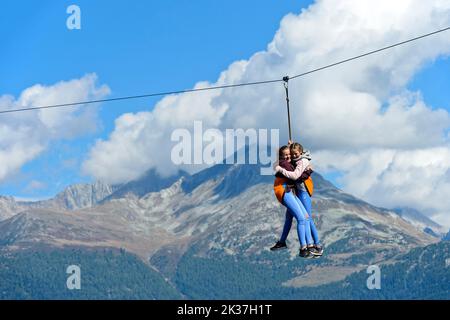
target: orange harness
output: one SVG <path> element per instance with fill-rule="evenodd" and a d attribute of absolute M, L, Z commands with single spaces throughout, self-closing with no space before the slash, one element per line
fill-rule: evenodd
<path fill-rule="evenodd" d="M 288 179 L 283 177 L 275 177 L 274 186 L 273 188 L 274 190 L 275 195 L 280 203 L 283 204 L 283 198 L 286 190 Z"/>

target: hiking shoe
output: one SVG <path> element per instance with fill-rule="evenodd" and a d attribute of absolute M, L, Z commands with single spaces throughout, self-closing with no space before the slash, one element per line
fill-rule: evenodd
<path fill-rule="evenodd" d="M 311 247 L 308 247 L 308 251 L 315 257 L 319 257 L 322 256 L 323 252 L 323 249 L 320 247 L 318 248 L 315 246 Z"/>
<path fill-rule="evenodd" d="M 286 243 L 284 242 L 282 242 L 278 241 L 274 246 L 269 249 L 272 251 L 273 251 L 281 249 L 286 249 L 287 247 Z"/>
<path fill-rule="evenodd" d="M 303 248 L 305 249 L 300 249 L 299 256 L 303 258 L 311 258 L 314 256 L 309 252 L 308 248 Z"/>

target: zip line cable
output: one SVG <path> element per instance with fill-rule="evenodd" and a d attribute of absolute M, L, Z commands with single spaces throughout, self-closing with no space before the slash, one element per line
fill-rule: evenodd
<path fill-rule="evenodd" d="M 427 37 L 450 30 L 450 26 L 442 29 L 438 30 L 419 36 L 372 51 L 337 62 L 289 77 L 283 77 L 282 79 L 266 80 L 253 82 L 233 84 L 229 85 L 216 86 L 201 88 L 172 91 L 151 93 L 147 94 L 104 99 L 92 100 L 77 102 L 31 107 L 25 107 L 17 109 L 4 110 L 0 110 L 0 114 L 12 113 L 36 110 L 67 107 L 73 106 L 107 102 L 145 98 L 178 94 L 202 91 L 222 89 L 265 84 L 280 82 L 286 82 L 286 80 L 292 80 L 301 77 L 326 69 L 354 60 L 396 47 Z"/>
<path fill-rule="evenodd" d="M 386 50 L 405 44 L 433 35 L 449 30 L 450 30 L 450 26 L 446 28 L 442 29 L 429 33 L 420 36 L 407 40 L 391 45 L 375 50 L 366 53 L 350 58 L 312 70 L 303 73 L 290 77 L 291 80 L 300 77 L 316 72 L 329 68 L 354 60 L 370 55 Z"/>
<path fill-rule="evenodd" d="M 172 91 L 154 93 L 139 95 L 121 97 L 104 99 L 84 101 L 85 102 L 77 102 L 42 106 L 30 107 L 26 108 L 26 107 L 18 109 L 4 110 L 0 111 L 0 114 L 27 111 L 45 109 L 65 107 L 80 105 L 108 102 L 126 100 L 137 99 L 168 95 L 202 91 L 219 89 L 223 89 L 235 87 L 247 86 L 264 84 L 278 82 L 282 82 L 282 79 L 278 79 L 274 80 L 270 80 L 253 82 L 219 86 L 191 89 Z"/>

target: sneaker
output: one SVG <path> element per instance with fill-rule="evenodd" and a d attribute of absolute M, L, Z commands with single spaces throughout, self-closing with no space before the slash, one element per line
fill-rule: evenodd
<path fill-rule="evenodd" d="M 312 258 L 313 256 L 306 247 L 305 249 L 300 249 L 299 256 L 303 258 Z"/>
<path fill-rule="evenodd" d="M 308 247 L 308 251 L 315 257 L 319 257 L 322 256 L 323 252 L 323 250 L 320 246 L 319 248 L 316 246 L 312 246 L 314 247 Z"/>
<path fill-rule="evenodd" d="M 319 256 L 322 256 L 323 254 L 323 246 L 319 245 L 315 245 L 314 247 L 319 254 Z"/>
<path fill-rule="evenodd" d="M 273 251 L 281 249 L 286 249 L 287 247 L 286 243 L 284 242 L 282 242 L 278 241 L 274 246 L 269 249 Z"/>

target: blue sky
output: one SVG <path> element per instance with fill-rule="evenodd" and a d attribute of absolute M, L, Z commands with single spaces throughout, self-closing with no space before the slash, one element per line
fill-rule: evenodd
<path fill-rule="evenodd" d="M 100 84 L 107 84 L 112 90 L 111 97 L 177 89 L 190 88 L 199 80 L 215 81 L 220 73 L 231 63 L 240 59 L 247 59 L 257 51 L 264 50 L 273 37 L 283 16 L 290 12 L 298 13 L 312 1 L 275 0 L 217 1 L 200 0 L 192 1 L 67 1 L 3 1 L 1 7 L 0 32 L 2 47 L 0 54 L 0 95 L 9 94 L 17 97 L 21 91 L 37 83 L 50 85 L 62 80 L 79 78 L 88 73 L 97 73 Z M 28 198 L 43 198 L 52 196 L 70 183 L 89 182 L 92 178 L 80 175 L 80 164 L 97 138 L 106 138 L 114 127 L 114 120 L 123 113 L 147 110 L 155 104 L 156 98 L 103 104 L 100 114 L 102 125 L 98 132 L 73 140 L 59 141 L 52 144 L 48 150 L 21 168 L 19 172 L 0 183 L 0 194 Z M 409 89 L 421 91 L 427 104 L 450 110 L 450 64 L 448 59 L 442 59 L 425 66 L 409 85 Z M 71 3 L 80 6 L 82 13 L 82 30 L 69 31 L 66 27 L 66 9 Z M 29 187 L 32 181 L 45 182 L 39 187 Z M 330 179 L 335 180 L 336 174 L 331 174 Z"/>
<path fill-rule="evenodd" d="M 3 43 L 0 55 L 0 95 L 7 94 L 18 96 L 22 90 L 38 83 L 48 85 L 64 80 L 79 78 L 88 73 L 95 72 L 99 78 L 99 82 L 107 84 L 112 90 L 112 96 L 119 96 L 190 87 L 199 80 L 215 80 L 221 71 L 234 61 L 248 58 L 254 53 L 265 48 L 278 28 L 281 17 L 290 12 L 299 12 L 308 1 L 277 1 L 273 0 L 257 1 L 209 1 L 205 0 L 164 2 L 135 0 L 131 1 L 29 1 L 2 1 L 0 25 L 0 37 Z M 79 160 L 98 137 L 107 137 L 113 128 L 115 119 L 124 112 L 132 112 L 150 109 L 157 100 L 146 99 L 129 102 L 103 103 L 101 114 L 103 128 L 96 134 L 72 141 L 58 142 L 36 159 L 23 167 L 21 172 L 0 184 L 0 194 L 29 198 L 50 197 L 71 183 L 91 181 L 89 177 L 79 176 Z M 66 28 L 66 7 L 74 3 L 82 9 L 82 29 L 70 31 Z M 32 180 L 45 182 L 45 187 L 35 190 L 26 187 Z M 73 166 L 64 165 L 63 160 L 68 160 Z"/>

